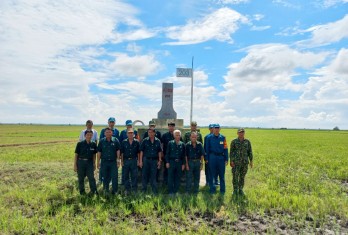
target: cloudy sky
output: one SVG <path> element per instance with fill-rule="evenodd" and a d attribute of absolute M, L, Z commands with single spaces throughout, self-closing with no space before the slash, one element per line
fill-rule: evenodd
<path fill-rule="evenodd" d="M 128 119 L 139 119 L 145 122 L 156 117 L 161 107 L 161 83 L 174 82 L 174 110 L 188 125 L 190 114 L 190 78 L 176 78 L 175 71 L 177 67 L 190 67 L 194 56 L 194 103 L 193 118 L 200 125 L 219 123 L 223 125 L 256 127 L 325 128 L 331 129 L 336 126 L 348 130 L 348 0 L 274 0 L 264 1 L 242 0 L 132 0 L 128 1 L 104 0 L 95 1 L 77 0 L 2 0 L 0 4 L 0 123 L 47 123 L 80 124 L 91 118 L 97 124 L 104 124 L 109 116 L 115 116 L 118 124 L 122 124 Z"/>

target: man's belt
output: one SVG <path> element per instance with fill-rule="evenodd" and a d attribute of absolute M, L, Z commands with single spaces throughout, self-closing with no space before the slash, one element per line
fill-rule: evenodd
<path fill-rule="evenodd" d="M 110 159 L 102 158 L 102 160 L 107 161 L 116 161 L 116 159 Z"/>
<path fill-rule="evenodd" d="M 173 158 L 168 160 L 173 161 L 177 162 L 181 161 L 181 159 L 177 159 Z"/>
<path fill-rule="evenodd" d="M 152 158 L 154 157 L 149 158 L 151 157 L 146 157 L 147 160 L 158 160 L 158 157 Z"/>
<path fill-rule="evenodd" d="M 89 161 L 87 160 L 92 160 L 92 158 L 78 158 L 78 160 Z"/>
<path fill-rule="evenodd" d="M 224 156 L 224 155 L 223 151 L 222 153 L 212 152 L 214 155 L 219 156 Z"/>
<path fill-rule="evenodd" d="M 128 158 L 124 158 L 124 160 L 136 160 L 136 158 L 134 157 L 130 157 Z"/>
<path fill-rule="evenodd" d="M 202 159 L 198 158 L 190 158 L 189 161 L 200 161 Z"/>

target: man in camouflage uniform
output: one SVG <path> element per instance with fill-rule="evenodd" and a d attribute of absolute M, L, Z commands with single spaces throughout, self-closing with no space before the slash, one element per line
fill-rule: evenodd
<path fill-rule="evenodd" d="M 230 166 L 232 167 L 233 181 L 233 196 L 235 199 L 238 195 L 241 196 L 245 196 L 244 191 L 243 193 L 244 181 L 245 177 L 248 170 L 248 163 L 252 169 L 253 165 L 253 157 L 251 144 L 249 140 L 244 138 L 245 131 L 242 127 L 237 130 L 238 138 L 232 140 L 230 147 Z"/>

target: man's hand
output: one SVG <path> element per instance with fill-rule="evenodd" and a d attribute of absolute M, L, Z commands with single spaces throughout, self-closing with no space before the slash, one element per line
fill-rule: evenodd
<path fill-rule="evenodd" d="M 186 170 L 185 169 L 185 165 L 183 163 L 182 167 L 182 171 Z"/>
<path fill-rule="evenodd" d="M 250 161 L 249 166 L 250 164 L 250 168 L 253 168 L 253 161 Z"/>
<path fill-rule="evenodd" d="M 166 167 L 167 169 L 171 166 L 170 165 L 169 163 L 166 163 Z"/>
<path fill-rule="evenodd" d="M 97 167 L 99 170 L 100 168 L 100 162 L 98 160 Z"/>
<path fill-rule="evenodd" d="M 138 164 L 138 165 L 141 169 L 143 166 L 143 162 L 141 160 Z"/>
<path fill-rule="evenodd" d="M 235 167 L 235 164 L 232 160 L 230 163 L 230 167 L 233 168 Z"/>
<path fill-rule="evenodd" d="M 162 161 L 158 161 L 157 166 L 158 170 L 159 168 L 160 170 L 161 166 Z"/>
<path fill-rule="evenodd" d="M 186 170 L 189 171 L 189 165 L 187 163 L 186 167 Z"/>
<path fill-rule="evenodd" d="M 77 172 L 77 164 L 75 162 L 74 167 L 74 171 Z"/>

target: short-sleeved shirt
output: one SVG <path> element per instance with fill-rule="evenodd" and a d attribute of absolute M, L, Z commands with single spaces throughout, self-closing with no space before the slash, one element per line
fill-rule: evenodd
<path fill-rule="evenodd" d="M 185 133 L 183 140 L 184 143 L 188 143 L 190 141 L 191 131 L 189 131 Z M 201 133 L 197 131 L 197 141 L 203 143 L 202 133 L 201 135 Z"/>
<path fill-rule="evenodd" d="M 121 144 L 121 152 L 123 155 L 123 159 L 127 159 L 131 158 L 133 159 L 137 159 L 138 155 L 140 151 L 140 144 L 138 140 L 137 139 L 133 139 L 132 144 L 130 144 L 128 138 L 124 140 L 123 140 Z"/>
<path fill-rule="evenodd" d="M 162 151 L 161 144 L 159 139 L 155 137 L 153 142 L 152 143 L 149 137 L 146 137 L 142 142 L 140 146 L 140 151 L 144 152 L 143 153 L 143 156 L 148 159 L 158 159 L 158 153 Z"/>
<path fill-rule="evenodd" d="M 93 135 L 91 140 L 94 142 L 97 142 L 99 140 L 97 131 L 94 129 L 90 130 L 93 132 Z M 85 140 L 85 131 L 88 129 L 83 129 L 85 130 L 82 130 L 80 134 L 79 141 L 81 141 Z"/>
<path fill-rule="evenodd" d="M 172 141 L 169 141 L 166 152 L 166 161 L 168 162 L 171 160 L 179 160 L 182 162 L 184 162 L 185 156 L 185 144 L 181 141 L 180 140 L 178 144 L 175 140 L 170 140 Z"/>
<path fill-rule="evenodd" d="M 93 159 L 93 157 L 97 152 L 97 146 L 95 142 L 86 143 L 88 142 L 85 140 L 82 141 L 77 143 L 75 150 L 75 153 L 78 154 L 78 158 L 87 159 Z"/>
<path fill-rule="evenodd" d="M 226 140 L 225 136 L 224 136 L 220 134 L 217 136 L 214 134 L 212 134 L 208 136 L 206 141 L 206 156 L 208 159 L 208 161 L 211 156 L 223 156 L 225 161 L 228 161 L 228 149 Z"/>
<path fill-rule="evenodd" d="M 242 142 L 238 137 L 231 142 L 230 149 L 230 157 L 231 161 L 237 164 L 248 164 L 250 159 L 251 162 L 253 159 L 253 155 L 252 150 L 251 143 L 248 139 L 244 139 Z"/>
<path fill-rule="evenodd" d="M 119 139 L 120 143 L 122 143 L 122 141 L 128 138 L 127 133 L 127 129 L 123 130 L 122 130 L 120 134 Z M 138 133 L 135 129 L 134 132 L 134 138 L 136 139 L 140 138 L 138 136 Z"/>
<path fill-rule="evenodd" d="M 117 158 L 117 151 L 120 150 L 121 147 L 119 142 L 118 139 L 108 141 L 106 138 L 102 138 L 104 139 L 101 139 L 98 145 L 98 152 L 101 152 L 101 159 L 108 160 L 116 160 Z"/>
<path fill-rule="evenodd" d="M 189 161 L 190 160 L 201 159 L 201 157 L 205 155 L 205 150 L 204 152 L 203 144 L 200 142 L 196 142 L 196 146 L 194 147 L 190 140 L 186 145 L 186 155 Z"/>
<path fill-rule="evenodd" d="M 113 133 L 112 136 L 112 140 L 118 139 L 119 141 L 120 137 L 118 129 L 114 128 L 113 130 L 112 128 Z M 105 138 L 105 128 L 101 130 L 100 136 L 100 140 L 103 138 Z"/>
<path fill-rule="evenodd" d="M 156 130 L 155 131 L 155 137 L 157 137 L 161 142 L 162 144 L 162 136 L 161 132 L 160 132 Z M 148 137 L 148 133 L 147 130 L 144 134 L 142 139 L 144 139 Z"/>

